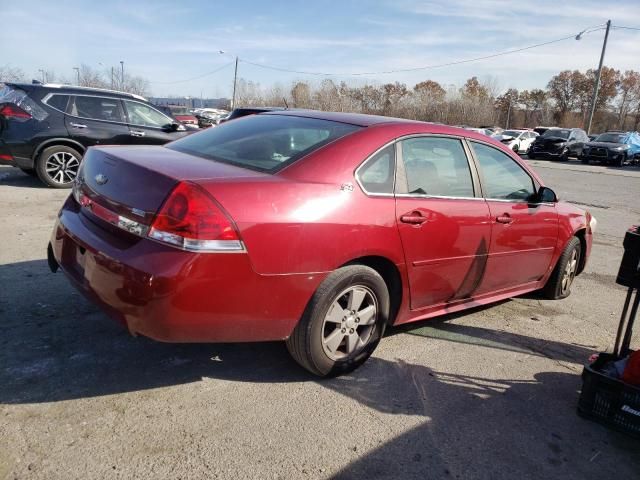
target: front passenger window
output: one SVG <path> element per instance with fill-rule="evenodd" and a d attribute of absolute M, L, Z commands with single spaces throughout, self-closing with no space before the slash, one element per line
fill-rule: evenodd
<path fill-rule="evenodd" d="M 160 128 L 172 123 L 172 120 L 156 110 L 144 104 L 128 100 L 124 100 L 129 118 L 129 123 L 135 125 Z"/>
<path fill-rule="evenodd" d="M 506 154 L 493 147 L 474 142 L 471 142 L 480 166 L 485 197 L 489 199 L 499 199 L 521 201 L 529 200 L 533 196 L 535 192 L 533 180 L 517 162 Z"/>

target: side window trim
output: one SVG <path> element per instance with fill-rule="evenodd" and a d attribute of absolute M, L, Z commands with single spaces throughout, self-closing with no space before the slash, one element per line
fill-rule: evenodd
<path fill-rule="evenodd" d="M 403 136 L 396 139 L 396 196 L 415 198 L 430 198 L 460 200 L 484 200 L 481 188 L 481 184 L 477 168 L 470 148 L 466 141 L 466 138 L 454 135 L 424 133 L 426 134 L 412 134 Z M 469 170 L 471 177 L 474 196 L 470 197 L 446 196 L 425 194 L 409 193 L 408 187 L 402 154 L 402 141 L 413 138 L 445 138 L 454 139 L 460 141 L 467 159 Z"/>
<path fill-rule="evenodd" d="M 354 171 L 354 177 L 358 185 L 365 195 L 372 197 L 376 197 L 380 196 L 385 197 L 393 197 L 396 190 L 397 182 L 398 163 L 398 153 L 396 139 L 388 142 L 368 156 Z M 393 185 L 391 193 L 379 193 L 367 191 L 360 179 L 359 175 L 359 171 L 363 168 L 378 155 L 381 151 L 391 146 L 394 147 L 394 151 L 395 159 L 394 157 Z"/>
<path fill-rule="evenodd" d="M 488 143 L 481 140 L 465 138 L 465 141 L 473 162 L 476 169 L 482 191 L 482 195 L 483 199 L 487 200 L 512 203 L 516 202 L 520 203 L 539 204 L 535 202 L 529 202 L 525 200 L 506 199 L 492 198 L 484 195 L 484 187 L 485 181 L 477 158 L 475 152 L 472 147 L 471 143 L 475 142 L 476 143 L 481 144 L 494 149 L 502 153 L 510 158 L 531 180 L 535 191 L 538 191 L 540 184 L 518 161 L 505 152 Z"/>
<path fill-rule="evenodd" d="M 125 115 L 125 121 L 126 119 L 126 115 L 124 111 L 124 106 L 121 99 L 116 97 L 107 97 L 98 95 L 76 94 L 71 94 L 69 100 L 67 103 L 67 110 L 65 114 L 75 118 L 85 119 L 98 122 L 102 122 L 121 125 L 126 125 L 126 122 L 122 122 L 114 120 L 97 119 L 89 117 L 85 117 L 78 115 L 74 115 L 72 112 L 72 108 L 75 104 L 76 98 L 79 97 L 84 97 L 101 98 L 116 101 L 120 103 L 120 107 L 123 111 L 123 115 Z"/>
<path fill-rule="evenodd" d="M 155 111 L 168 119 L 168 123 L 173 123 L 173 120 L 164 113 L 155 108 L 150 105 L 131 99 L 123 99 L 122 103 L 124 108 L 126 123 L 131 126 L 146 128 L 150 128 L 158 130 L 162 130 L 162 127 L 151 126 L 147 125 L 136 124 L 130 121 L 129 110 L 128 112 L 127 102 L 137 103 L 149 108 Z"/>

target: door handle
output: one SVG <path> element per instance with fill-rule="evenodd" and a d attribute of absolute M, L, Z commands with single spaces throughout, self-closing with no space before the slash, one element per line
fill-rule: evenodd
<path fill-rule="evenodd" d="M 422 224 L 428 221 L 427 217 L 423 216 L 420 212 L 415 211 L 408 214 L 405 214 L 400 217 L 401 222 L 409 224 L 418 225 Z"/>
<path fill-rule="evenodd" d="M 495 218 L 498 223 L 506 224 L 509 224 L 513 222 L 513 218 L 508 214 L 506 213 L 502 215 Z"/>
<path fill-rule="evenodd" d="M 83 124 L 69 122 L 72 127 L 82 129 L 87 128 L 87 125 Z"/>
<path fill-rule="evenodd" d="M 138 137 L 143 137 L 145 136 L 145 132 L 141 131 L 131 130 L 130 133 L 131 136 Z"/>

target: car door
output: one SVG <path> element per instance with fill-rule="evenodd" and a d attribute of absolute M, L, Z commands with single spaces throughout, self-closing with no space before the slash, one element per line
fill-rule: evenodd
<path fill-rule="evenodd" d="M 534 180 L 516 160 L 497 148 L 480 142 L 469 141 L 478 166 L 483 191 L 491 216 L 491 238 L 484 278 L 477 292 L 479 294 L 498 291 L 540 280 L 550 268 L 558 236 L 558 216 L 555 204 L 543 203 L 535 201 L 537 188 Z"/>
<path fill-rule="evenodd" d="M 398 141 L 398 173 L 396 183 L 396 211 L 397 223 L 403 246 L 408 273 L 410 292 L 410 305 L 413 310 L 440 305 L 471 296 L 481 281 L 489 245 L 491 228 L 489 210 L 486 203 L 478 194 L 477 174 L 470 166 L 467 149 L 462 139 L 455 137 L 427 136 L 415 136 Z"/>
<path fill-rule="evenodd" d="M 125 106 L 128 122 L 129 132 L 132 139 L 132 143 L 141 144 L 153 144 L 160 145 L 180 138 L 187 133 L 184 129 L 183 125 L 181 130 L 179 125 L 175 124 L 175 121 L 164 114 L 148 105 L 138 101 L 125 99 L 123 102 Z"/>
<path fill-rule="evenodd" d="M 70 101 L 65 119 L 65 125 L 71 138 L 77 141 L 86 147 L 95 145 L 122 144 L 129 143 L 129 130 L 126 124 L 122 104 L 118 98 L 87 95 L 74 95 Z"/>

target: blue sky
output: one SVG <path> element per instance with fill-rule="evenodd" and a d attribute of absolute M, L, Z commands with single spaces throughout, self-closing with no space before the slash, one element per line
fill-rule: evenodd
<path fill-rule="evenodd" d="M 73 67 L 83 63 L 98 69 L 124 61 L 126 72 L 150 79 L 154 95 L 174 94 L 220 96 L 230 95 L 233 72 L 231 64 L 213 75 L 186 82 L 180 82 L 230 64 L 234 55 L 254 62 L 303 71 L 342 73 L 374 72 L 416 67 L 472 58 L 560 38 L 612 19 L 614 25 L 640 27 L 640 9 L 636 0 L 530 1 L 505 2 L 494 0 L 450 0 L 445 2 L 406 0 L 374 1 L 350 0 L 313 2 L 236 0 L 232 1 L 92 1 L 0 0 L 0 64 L 22 68 L 30 77 L 39 78 L 38 69 L 53 70 L 58 77 L 74 78 Z M 353 83 L 401 81 L 411 85 L 428 78 L 446 85 L 461 85 L 469 76 L 492 77 L 500 88 L 544 88 L 550 76 L 563 69 L 596 69 L 604 32 L 596 31 L 577 41 L 573 39 L 520 53 L 472 63 L 422 71 L 360 76 L 339 75 L 328 77 Z M 619 69 L 640 69 L 640 31 L 618 29 L 611 32 L 605 64 Z M 320 82 L 324 77 L 282 72 L 260 68 L 240 61 L 239 76 L 267 87 L 277 82 L 285 86 L 298 79 Z"/>

